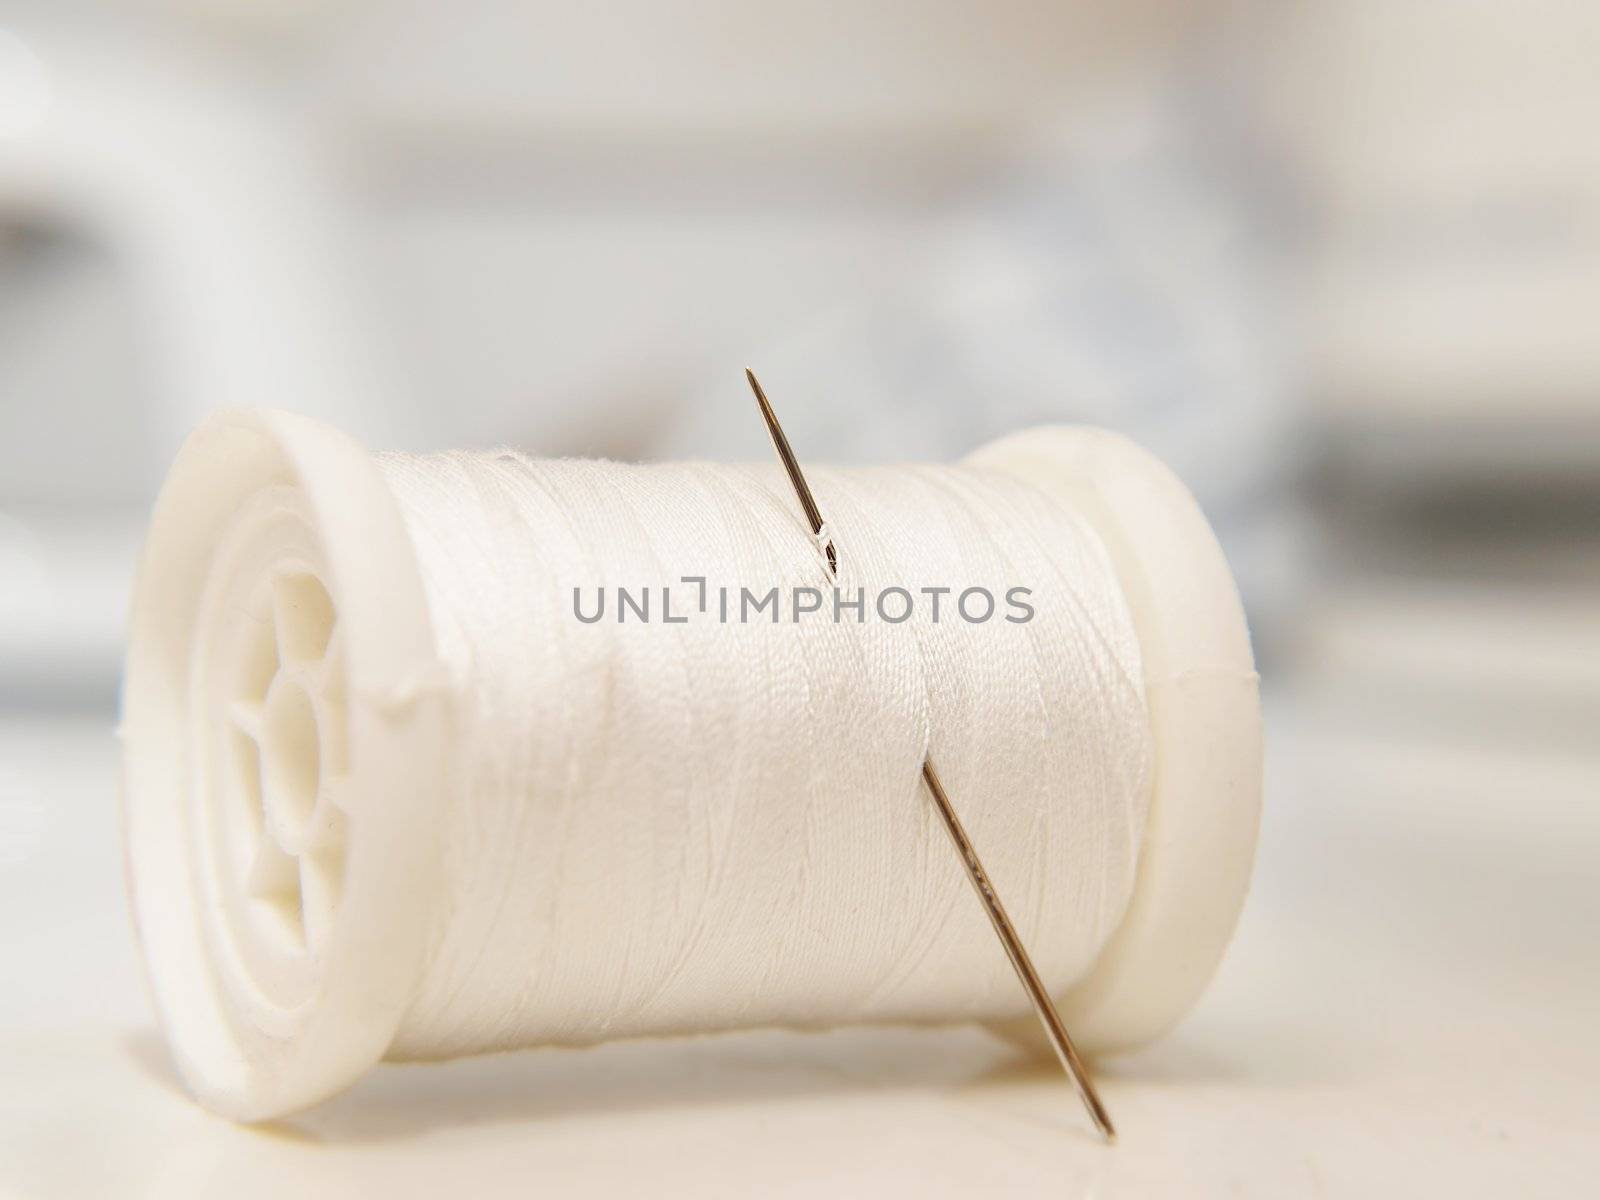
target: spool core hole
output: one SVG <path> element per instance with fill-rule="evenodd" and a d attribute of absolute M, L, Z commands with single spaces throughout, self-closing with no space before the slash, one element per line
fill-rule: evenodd
<path fill-rule="evenodd" d="M 310 662 L 320 659 L 327 650 L 335 621 L 335 610 L 326 590 L 318 579 L 311 575 L 285 575 L 274 581 L 273 603 L 278 642 L 282 656 L 290 662 Z"/>
<path fill-rule="evenodd" d="M 297 682 L 280 676 L 268 694 L 263 722 L 262 753 L 266 805 L 284 825 L 286 832 L 303 830 L 310 821 L 317 800 L 321 774 L 321 750 L 316 709 L 308 692 Z"/>

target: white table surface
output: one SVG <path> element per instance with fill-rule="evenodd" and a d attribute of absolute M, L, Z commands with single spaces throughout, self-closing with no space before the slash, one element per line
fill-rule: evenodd
<path fill-rule="evenodd" d="M 1342 730 L 1298 700 L 1269 709 L 1269 795 L 1255 886 L 1234 947 L 1203 1003 L 1177 1031 L 1140 1054 L 1099 1064 L 1104 1093 L 1124 1135 L 1114 1150 L 1095 1143 L 1063 1078 L 976 1029 L 761 1033 L 518 1054 L 429 1066 L 382 1066 L 342 1098 L 267 1128 L 239 1128 L 203 1113 L 180 1092 L 148 1011 L 122 900 L 111 721 L 0 717 L 0 1194 L 9 1197 L 248 1197 L 913 1195 L 1200 1196 L 1593 1196 L 1600 1170 L 1600 749 Z"/>

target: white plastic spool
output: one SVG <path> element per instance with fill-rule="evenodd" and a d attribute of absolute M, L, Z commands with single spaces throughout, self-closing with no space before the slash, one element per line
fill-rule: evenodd
<path fill-rule="evenodd" d="M 394 499 L 366 450 L 333 429 L 286 412 L 225 412 L 204 423 L 181 451 L 158 500 L 136 587 L 123 704 L 125 834 L 132 905 L 157 1006 L 185 1082 L 207 1108 L 247 1121 L 277 1116 L 341 1091 L 386 1054 L 413 995 L 438 878 L 432 813 L 449 753 L 447 696 L 414 553 Z M 1096 430 L 1046 427 L 983 448 L 972 461 L 1012 472 L 1058 494 L 1092 523 L 1109 548 L 1139 631 L 1156 752 L 1154 788 L 1134 895 L 1125 919 L 1089 975 L 1060 1000 L 1067 1024 L 1086 1049 L 1132 1046 L 1165 1031 L 1198 997 L 1230 938 L 1248 882 L 1260 810 L 1261 744 L 1256 678 L 1238 594 L 1214 537 L 1191 496 L 1162 464 L 1123 438 Z"/>

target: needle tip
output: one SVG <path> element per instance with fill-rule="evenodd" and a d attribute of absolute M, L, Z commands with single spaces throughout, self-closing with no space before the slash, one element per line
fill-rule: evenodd
<path fill-rule="evenodd" d="M 1094 1124 L 1107 1147 L 1115 1145 L 1117 1141 L 1117 1133 L 1109 1115 L 1088 1077 L 1083 1071 L 1081 1081 L 1083 1087 L 1082 1098 Z"/>

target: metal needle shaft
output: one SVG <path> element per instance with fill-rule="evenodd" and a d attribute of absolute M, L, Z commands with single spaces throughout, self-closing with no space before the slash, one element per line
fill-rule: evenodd
<path fill-rule="evenodd" d="M 923 761 L 922 774 L 937 810 L 989 918 L 1057 1056 L 1099 1132 L 1109 1144 L 1115 1140 L 1115 1129 L 1085 1066 L 1077 1052 L 1053 1002 L 989 878 L 929 757 Z M 823 530 L 822 515 L 773 409 L 752 370 L 745 370 L 779 457 L 815 536 Z M 824 548 L 831 572 L 837 574 L 837 555 L 831 539 Z"/>

